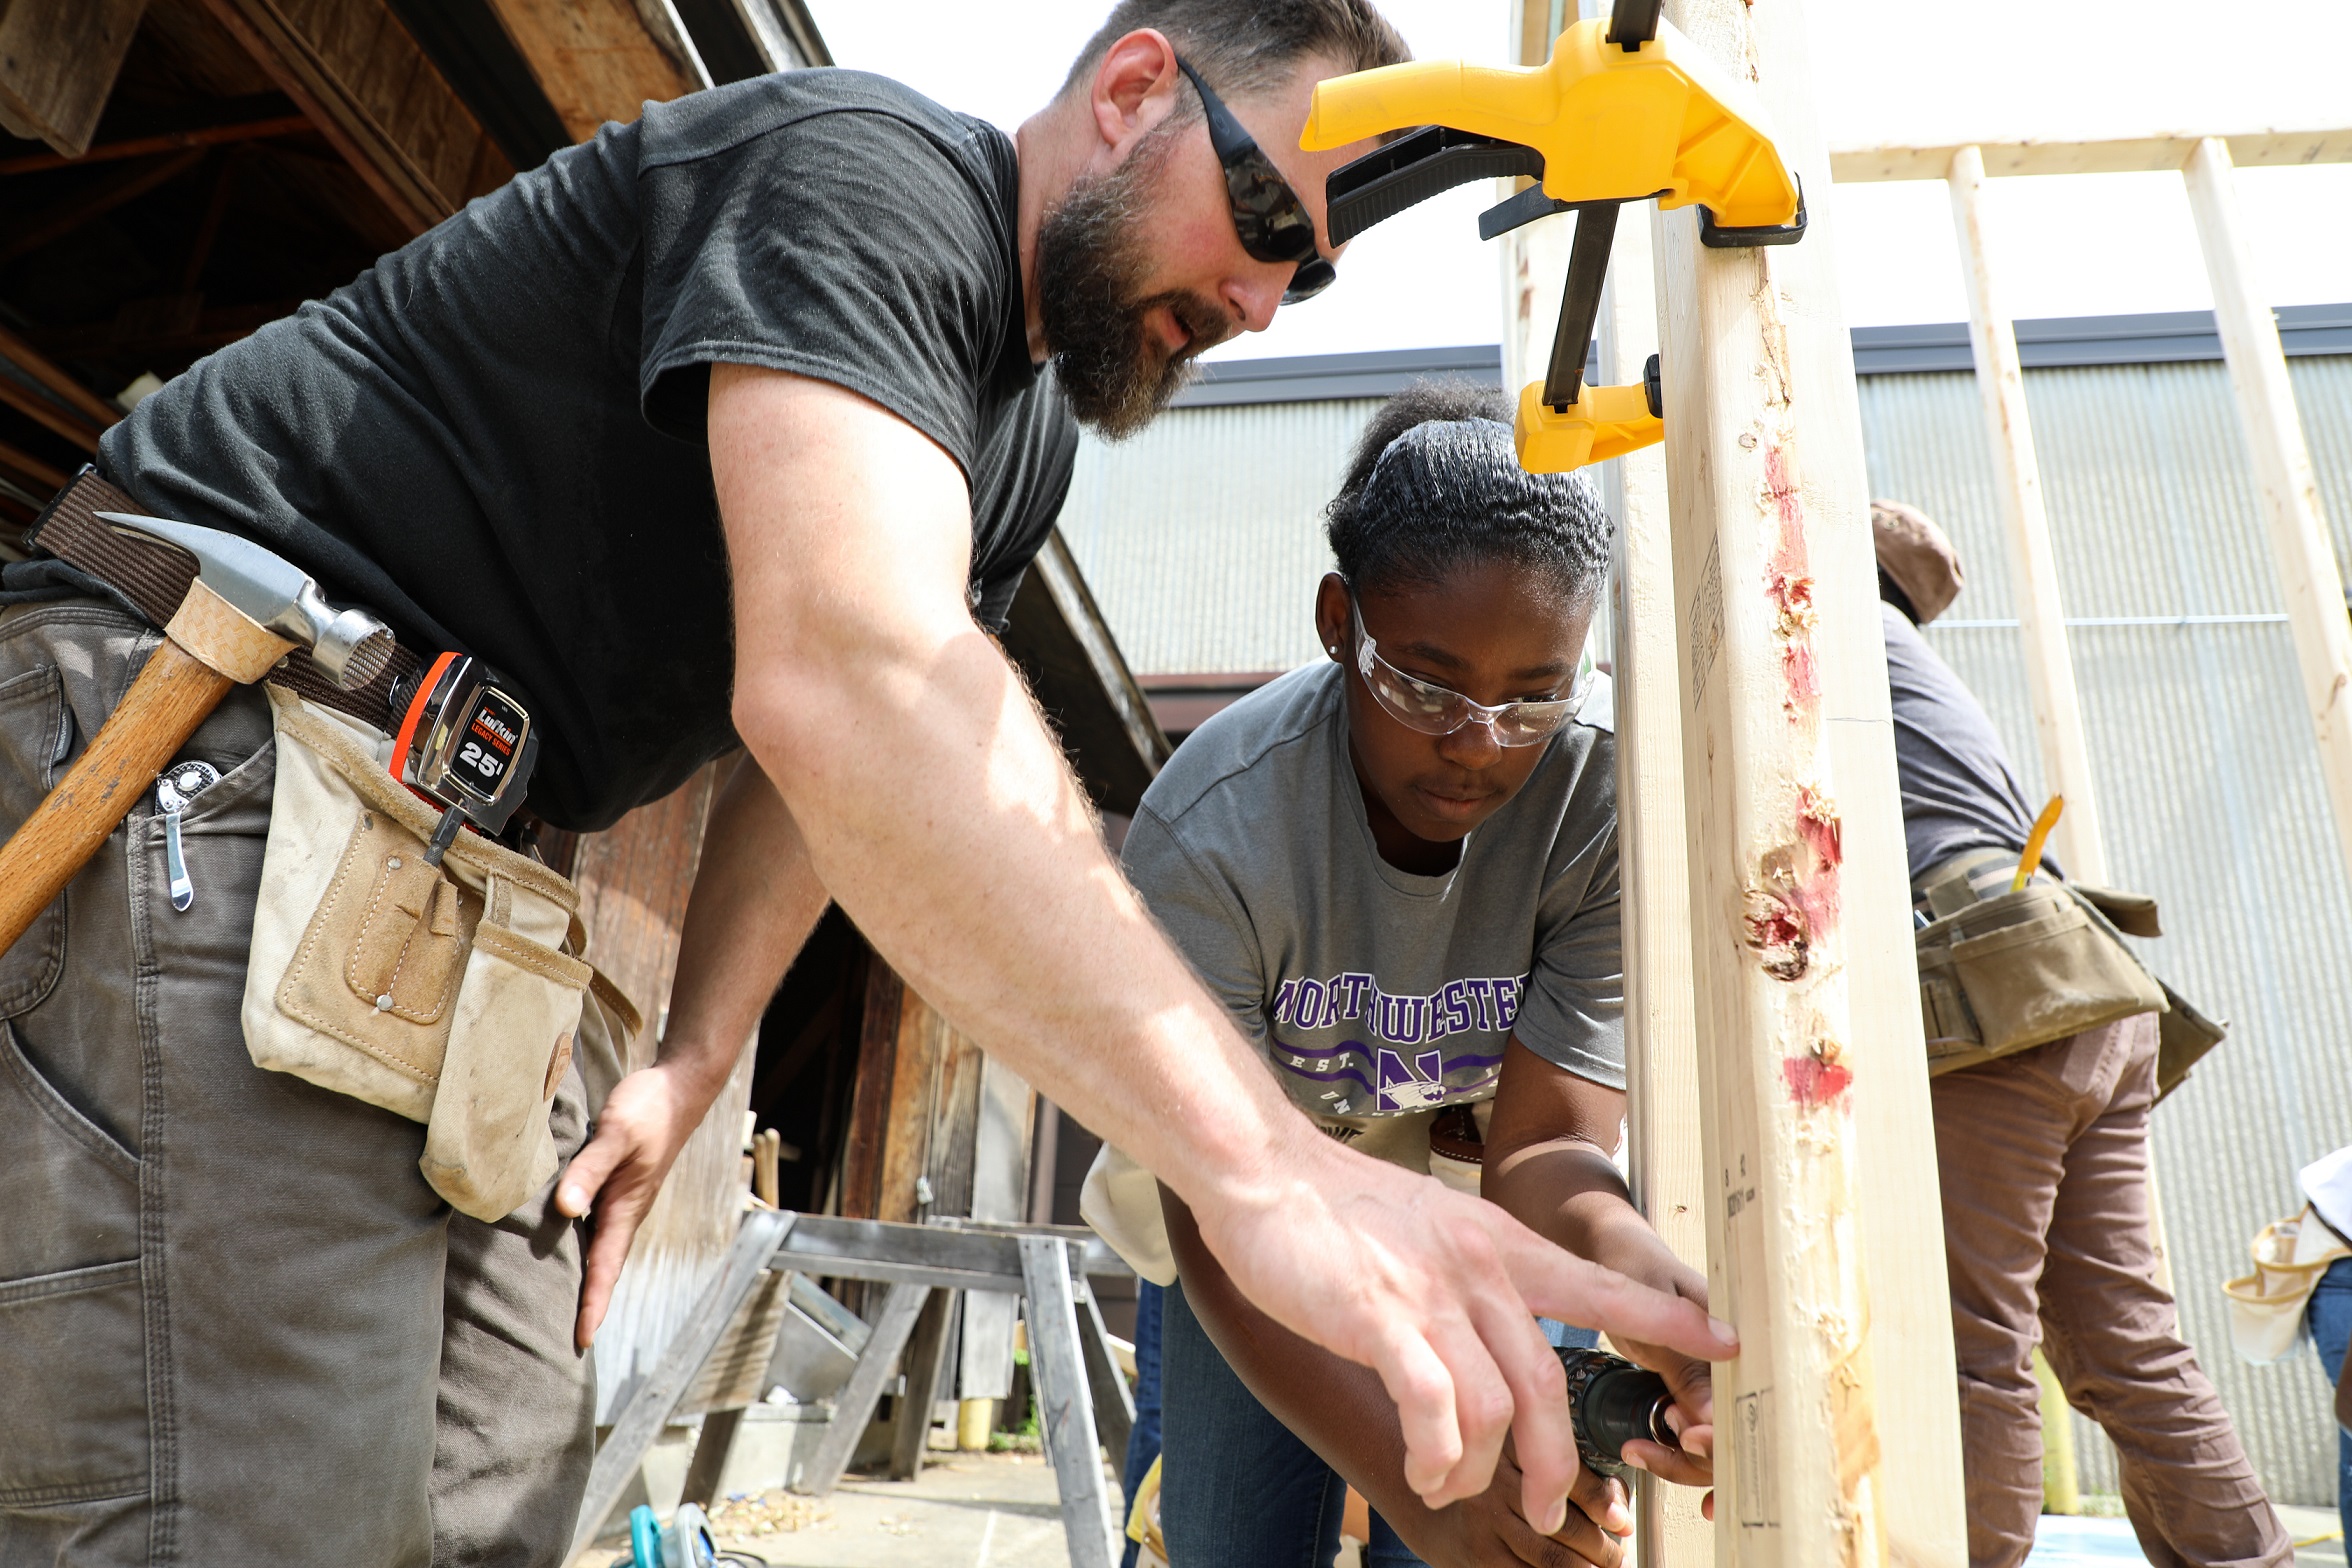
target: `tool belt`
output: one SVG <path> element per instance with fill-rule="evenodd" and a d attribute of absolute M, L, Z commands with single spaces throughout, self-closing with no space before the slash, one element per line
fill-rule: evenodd
<path fill-rule="evenodd" d="M 266 676 L 276 749 L 275 792 L 240 1019 L 253 1062 L 425 1124 L 420 1172 L 456 1210 L 489 1222 L 505 1217 L 542 1187 L 556 1168 L 548 1105 L 578 1049 L 602 1066 L 642 1025 L 629 999 L 585 961 L 578 888 L 540 861 L 474 833 L 458 833 L 437 865 L 424 853 L 442 814 L 393 776 L 396 685 L 414 686 L 425 663 L 403 648 L 371 683 L 343 692 L 297 655 Z M 108 587 L 159 626 L 169 621 L 194 575 L 193 562 L 172 545 L 123 537 L 94 513 L 140 511 L 131 498 L 87 470 L 47 513 L 32 542 Z"/>
<path fill-rule="evenodd" d="M 1931 1077 L 1990 1061 L 2141 1013 L 2159 1013 L 2158 1095 L 2167 1094 L 2226 1032 L 2157 979 L 2124 944 L 2123 932 L 2150 938 L 2161 934 L 2156 902 L 2144 895 L 2067 883 L 2037 872 L 2022 889 L 2010 890 L 2018 858 L 2013 852 L 1987 849 L 1963 852 L 1933 867 L 1914 885 L 1924 923 L 1915 937 L 1924 1029 Z"/>

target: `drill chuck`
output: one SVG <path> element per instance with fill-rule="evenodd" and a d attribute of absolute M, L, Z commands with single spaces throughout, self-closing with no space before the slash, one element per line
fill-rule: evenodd
<path fill-rule="evenodd" d="M 1629 1468 L 1621 1457 L 1626 1443 L 1645 1439 L 1673 1450 L 1679 1443 L 1665 1419 L 1674 1397 L 1662 1376 L 1616 1355 L 1594 1349 L 1558 1347 L 1556 1351 L 1567 1375 L 1573 1429 L 1582 1463 L 1599 1475 L 1615 1478 L 1624 1476 Z"/>

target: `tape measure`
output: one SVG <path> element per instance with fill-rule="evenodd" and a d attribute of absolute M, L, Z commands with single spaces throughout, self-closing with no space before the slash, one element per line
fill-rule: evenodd
<path fill-rule="evenodd" d="M 530 713 L 490 667 L 469 655 L 445 651 L 426 672 L 406 701 L 389 768 L 394 778 L 444 813 L 424 856 L 428 864 L 437 864 L 460 826 L 469 824 L 486 836 L 497 837 L 525 797 L 540 743 Z"/>

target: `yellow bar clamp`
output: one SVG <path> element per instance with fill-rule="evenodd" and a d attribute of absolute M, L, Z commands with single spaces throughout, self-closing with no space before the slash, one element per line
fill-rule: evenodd
<path fill-rule="evenodd" d="M 1651 411 L 1645 386 L 1584 386 L 1577 401 L 1562 413 L 1543 402 L 1543 384 L 1530 381 L 1521 393 L 1515 425 L 1515 445 L 1520 465 L 1530 473 L 1564 472 L 1660 442 L 1664 431 L 1663 420 Z"/>
<path fill-rule="evenodd" d="M 1305 151 L 1327 149 L 1410 127 L 1441 125 L 1530 147 L 1543 157 L 1542 189 L 1553 199 L 1576 203 L 1656 197 L 1664 209 L 1702 203 L 1722 228 L 1760 228 L 1792 224 L 1799 212 L 1799 187 L 1763 129 L 1764 114 L 1746 87 L 1719 69 L 1699 47 L 1663 20 L 1655 37 L 1631 49 L 1605 41 L 1608 22 L 1598 18 L 1576 23 L 1561 34 L 1546 65 L 1525 68 L 1483 67 L 1460 61 L 1413 62 L 1326 80 L 1317 85 L 1300 144 Z"/>

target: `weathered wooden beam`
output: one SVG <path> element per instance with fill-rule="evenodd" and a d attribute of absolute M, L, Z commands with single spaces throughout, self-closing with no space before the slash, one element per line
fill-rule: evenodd
<path fill-rule="evenodd" d="M 1663 217 L 1658 268 L 1677 621 L 1686 635 L 1680 667 L 1697 1037 L 1714 1109 L 1706 1124 L 1711 1302 L 1742 1334 L 1742 1355 L 1717 1369 L 1718 1562 L 1757 1567 L 1963 1563 L 1966 1545 L 1949 1309 L 1856 390 L 1835 284 L 1827 207 L 1817 205 L 1806 242 L 1792 247 L 1706 250 L 1688 209 Z M 1736 78 L 1753 82 L 1789 165 L 1817 188 L 1830 173 L 1812 110 L 1802 11 L 1796 0 L 1675 0 L 1668 15 Z"/>
<path fill-rule="evenodd" d="M 422 232 L 512 175 L 512 167 L 383 0 L 203 0 L 207 8 L 269 74 L 411 233 Z"/>
<path fill-rule="evenodd" d="M 38 346 L 54 357 L 159 358 L 176 354 L 200 354 L 238 340 L 271 321 L 292 313 L 305 301 L 298 298 L 228 306 L 205 305 L 198 296 L 177 295 L 122 303 L 112 320 L 67 329 L 43 329 L 37 333 Z M 192 316 L 183 310 L 192 302 L 195 307 Z"/>
<path fill-rule="evenodd" d="M 2324 515 L 2274 316 L 2259 287 L 2234 183 L 2232 149 L 2220 138 L 2203 138 L 2182 168 L 2214 296 L 2215 315 L 2301 673 L 2304 699 L 2318 738 L 2321 768 L 2341 852 L 2352 867 L 2352 634 L 2346 615 L 2343 581 Z"/>
<path fill-rule="evenodd" d="M 1991 138 L 1926 146 L 1884 146 L 1843 149 L 1831 154 L 1831 175 L 1840 183 L 1943 179 L 1955 157 L 1965 146 L 1978 146 L 1988 177 L 2175 170 L 2185 168 L 2202 134 L 2159 132 L 2093 141 L 2055 141 Z M 2261 128 L 2222 136 L 2233 161 L 2240 165 L 2299 165 L 2352 160 L 2352 127 L 2341 125 L 2308 129 Z"/>
<path fill-rule="evenodd" d="M 600 1409 L 609 1418 L 662 1352 L 736 1235 L 741 1207 L 740 1147 L 752 1065 L 748 1048 L 700 1126 L 690 1135 L 636 1239 L 616 1286 L 608 1319 L 596 1342 Z M 588 955 L 639 1007 L 648 1025 L 637 1039 L 622 1043 L 621 1073 L 650 1064 L 663 1034 L 683 921 L 722 764 L 702 770 L 672 795 L 632 812 L 609 830 L 584 838 L 572 872 L 582 891 L 581 919 L 588 932 Z M 596 1094 L 610 1084 L 590 1084 Z"/>
<path fill-rule="evenodd" d="M 8 359 L 31 376 L 53 395 L 88 420 L 103 429 L 120 420 L 124 414 L 120 408 L 100 397 L 63 369 L 53 363 L 19 335 L 0 325 L 0 356 Z"/>
<path fill-rule="evenodd" d="M 146 0 L 10 0 L 0 8 L 0 124 L 16 135 L 43 140 L 63 156 L 74 157 L 87 151 L 146 6 Z"/>
<path fill-rule="evenodd" d="M 207 155 L 201 148 L 159 156 L 144 165 L 131 165 L 94 179 L 78 190 L 43 209 L 20 216 L 0 245 L 0 263 L 44 247 L 99 217 L 188 172 Z"/>
<path fill-rule="evenodd" d="M 1097 810 L 1130 814 L 1172 749 L 1139 685 L 1057 528 L 1033 562 L 1011 606 L 1002 644 L 1020 667 Z"/>
<path fill-rule="evenodd" d="M 22 376 L 22 380 L 0 367 L 0 402 L 35 420 L 48 429 L 94 454 L 100 433 L 123 417 L 122 410 L 96 395 L 16 333 L 0 325 L 0 359 Z"/>
<path fill-rule="evenodd" d="M 295 115 L 190 129 L 95 145 L 82 154 L 30 154 L 0 160 L 0 176 L 146 157 L 182 150 L 315 133 L 315 125 L 305 116 Z"/>
<path fill-rule="evenodd" d="M 657 37 L 637 5 L 628 0 L 489 0 L 490 6 L 575 142 L 589 140 L 606 121 L 634 122 L 646 100 L 669 101 L 706 85 L 681 29 L 671 26 L 666 37 Z"/>
<path fill-rule="evenodd" d="M 55 490 L 63 488 L 67 481 L 66 474 L 55 467 L 7 443 L 0 442 L 0 468 Z"/>
<path fill-rule="evenodd" d="M 2012 319 L 2004 309 L 1991 261 L 1983 192 L 1986 175 L 1981 149 L 1969 145 L 1954 154 L 1946 173 L 1968 297 L 1975 373 L 1994 472 L 1996 500 L 2009 546 L 2036 740 L 2048 786 L 2065 797 L 2065 807 L 2050 845 L 2068 876 L 2104 886 L 2109 880 L 2081 706 L 2068 645 L 2062 599 Z"/>

